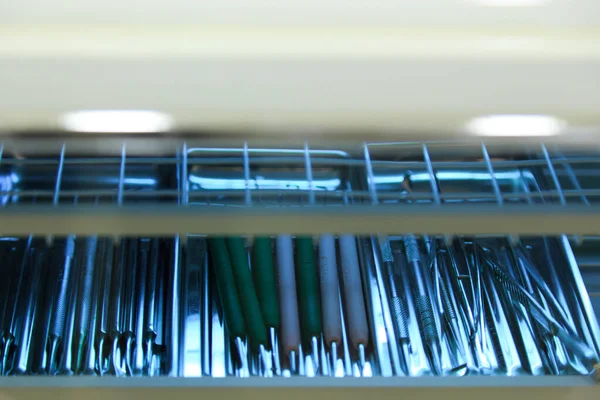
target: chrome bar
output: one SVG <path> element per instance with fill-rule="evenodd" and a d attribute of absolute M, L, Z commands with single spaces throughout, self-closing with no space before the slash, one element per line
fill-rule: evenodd
<path fill-rule="evenodd" d="M 252 199 L 250 189 L 250 165 L 248 147 L 247 142 L 244 142 L 243 163 L 244 174 L 245 192 L 245 204 L 249 206 L 252 204 Z"/>
<path fill-rule="evenodd" d="M 365 166 L 367 174 L 367 184 L 369 195 L 371 199 L 372 204 L 377 204 L 379 203 L 375 184 L 375 180 L 374 175 L 373 168 L 367 142 L 363 145 L 364 149 L 364 154 Z"/>
<path fill-rule="evenodd" d="M 184 143 L 182 149 L 182 158 L 181 171 L 180 184 L 182 196 L 178 199 L 181 205 L 186 206 L 189 204 L 189 192 L 188 169 L 188 154 L 187 143 Z"/>
<path fill-rule="evenodd" d="M 121 157 L 119 175 L 118 187 L 117 202 L 118 205 L 122 205 L 123 201 L 123 195 L 125 179 L 126 159 L 126 145 L 123 143 L 121 151 Z"/>
<path fill-rule="evenodd" d="M 306 177 L 308 182 L 309 198 L 309 204 L 315 204 L 315 196 L 313 182 L 313 172 L 312 168 L 310 152 L 308 142 L 305 142 L 304 149 L 304 156 L 306 172 Z"/>
<path fill-rule="evenodd" d="M 557 191 L 558 197 L 561 205 L 566 205 L 566 199 L 562 190 L 560 182 L 557 175 L 553 164 L 546 147 L 543 143 L 541 146 L 542 152 L 547 164 L 547 167 L 551 175 L 552 180 Z"/>
<path fill-rule="evenodd" d="M 60 195 L 60 190 L 62 177 L 63 173 L 65 157 L 66 148 L 66 144 L 63 144 L 60 155 L 59 162 L 55 182 L 54 194 L 53 199 L 53 205 L 57 206 L 59 201 Z"/>
<path fill-rule="evenodd" d="M 429 177 L 431 190 L 432 191 L 434 204 L 439 205 L 441 204 L 441 199 L 437 183 L 437 180 L 427 145 L 424 142 L 422 145 L 422 150 L 425 163 Z"/>
<path fill-rule="evenodd" d="M 488 151 L 484 143 L 482 143 L 481 146 L 482 153 L 489 173 L 492 184 L 493 189 L 496 196 L 497 202 L 499 205 L 503 205 L 503 199 L 502 194 L 495 175 L 493 165 L 490 158 Z"/>

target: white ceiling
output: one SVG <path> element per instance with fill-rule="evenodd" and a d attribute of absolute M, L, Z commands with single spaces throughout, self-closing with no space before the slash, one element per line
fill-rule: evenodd
<path fill-rule="evenodd" d="M 598 26 L 600 22 L 600 3 L 596 0 L 345 0 L 312 0 L 292 1 L 270 0 L 225 0 L 213 1 L 179 0 L 4 0 L 0 2 L 0 23 L 41 24 L 190 24 L 211 25 L 216 24 L 290 26 L 304 26 L 319 25 L 331 27 L 349 26 L 400 27 L 416 26 L 471 27 L 483 27 L 490 28 L 523 26 L 536 28 L 541 25 L 568 26 Z"/>
<path fill-rule="evenodd" d="M 305 0 L 301 1 L 237 0 L 202 1 L 192 0 L 0 0 L 0 130 L 57 127 L 61 113 L 82 109 L 153 109 L 173 115 L 178 127 L 259 129 L 274 128 L 367 129 L 458 134 L 468 119 L 487 114 L 549 114 L 567 121 L 578 132 L 600 132 L 600 0 L 550 0 L 534 6 L 486 6 L 465 0 Z M 479 0 L 485 2 L 513 3 L 519 0 Z M 529 4 L 539 0 L 520 0 Z"/>

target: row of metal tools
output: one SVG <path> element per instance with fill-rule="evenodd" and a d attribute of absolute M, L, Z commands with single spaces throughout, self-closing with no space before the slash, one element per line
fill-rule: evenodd
<path fill-rule="evenodd" d="M 1 374 L 98 375 L 159 375 L 163 369 L 161 358 L 164 353 L 163 336 L 170 291 L 168 271 L 172 261 L 172 242 L 155 239 L 125 239 L 117 241 L 93 236 L 81 239 L 71 235 L 63 239 L 55 239 L 51 246 L 46 239 L 30 237 L 26 239 L 4 238 L 0 245 L 3 261 L 1 266 L 5 278 L 1 283 L 2 359 Z"/>
<path fill-rule="evenodd" d="M 414 236 L 406 236 L 392 242 L 391 251 L 384 245 L 382 250 L 383 268 L 387 276 L 387 293 L 398 346 L 391 350 L 393 360 L 397 349 L 396 362 L 401 368 L 392 368 L 397 374 L 413 376 L 426 374 L 443 375 L 481 374 L 486 375 L 532 375 L 591 374 L 598 378 L 598 355 L 599 345 L 598 326 L 586 300 L 587 293 L 581 291 L 571 265 L 567 261 L 564 252 L 570 252 L 570 247 L 562 247 L 559 239 L 531 239 L 528 244 L 518 244 L 503 238 L 455 239 L 449 244 L 447 238 L 435 240 L 425 238 L 420 248 Z M 427 249 L 424 257 L 421 249 Z"/>
<path fill-rule="evenodd" d="M 319 237 L 282 235 L 271 237 L 193 237 L 180 239 L 75 237 L 56 238 L 51 245 L 43 238 L 1 238 L 0 245 L 2 280 L 0 284 L 1 374 L 8 375 L 22 374 L 148 376 L 371 376 L 569 374 L 599 374 L 598 354 L 600 347 L 597 322 L 591 318 L 573 266 L 568 263 L 568 244 L 554 238 L 529 239 L 517 244 L 503 238 L 453 239 L 418 237 L 366 237 L 323 235 Z"/>

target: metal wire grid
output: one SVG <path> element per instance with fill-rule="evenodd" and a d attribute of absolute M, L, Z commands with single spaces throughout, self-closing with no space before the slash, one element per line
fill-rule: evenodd
<path fill-rule="evenodd" d="M 467 145 L 461 146 L 454 143 L 399 143 L 371 143 L 365 145 L 364 154 L 371 201 L 376 204 L 386 200 L 425 203 L 441 206 L 446 204 L 478 202 L 501 205 L 516 204 L 541 204 L 580 205 L 591 206 L 600 199 L 600 181 L 599 158 L 595 155 L 587 156 L 579 154 L 566 156 L 556 148 L 551 151 L 542 143 L 537 149 L 525 148 L 515 157 L 508 158 L 500 151 L 492 152 L 490 148 L 483 143 L 478 146 Z M 383 168 L 404 170 L 408 181 L 412 176 L 425 176 L 428 189 L 417 192 L 407 189 L 402 192 L 387 193 L 383 197 L 378 184 L 378 170 Z M 473 182 L 485 181 L 485 185 L 473 185 L 462 191 L 444 191 L 445 182 L 452 175 L 456 175 L 454 179 Z M 414 148 L 420 148 L 420 159 L 400 160 L 394 159 L 390 160 L 390 154 L 415 154 Z M 467 160 L 448 159 L 448 153 L 456 156 L 456 149 L 469 156 Z M 384 158 L 375 159 L 371 154 L 373 149 L 384 148 Z"/>
<path fill-rule="evenodd" d="M 519 158 L 501 158 L 484 144 L 477 147 L 452 143 L 397 143 L 365 143 L 361 157 L 348 152 L 310 149 L 308 144 L 302 149 L 253 149 L 245 145 L 229 148 L 189 148 L 184 144 L 179 153 L 169 157 L 128 157 L 125 145 L 121 149 L 121 157 L 85 157 L 68 155 L 66 143 L 57 157 L 44 159 L 4 157 L 0 146 L 0 164 L 3 168 L 0 196 L 4 205 L 40 204 L 65 205 L 87 204 L 124 206 L 130 203 L 170 203 L 185 206 L 229 206 L 244 207 L 260 205 L 273 206 L 350 206 L 354 204 L 430 204 L 436 206 L 455 203 L 472 202 L 506 204 L 573 204 L 590 206 L 600 200 L 600 156 L 565 155 L 557 149 L 550 151 L 542 143 L 538 149 L 524 149 Z M 296 169 L 290 174 L 297 179 L 286 184 L 283 178 L 278 188 L 259 178 L 254 169 Z M 225 167 L 229 175 L 204 179 L 213 183 L 203 186 L 193 181 L 200 178 L 196 173 Z M 335 177 L 327 184 L 320 184 L 315 178 L 315 171 L 323 167 Z M 449 176 L 466 183 L 464 191 L 445 190 Z M 458 149 L 464 153 L 463 159 L 447 159 Z M 398 185 L 386 185 L 385 173 L 391 174 L 387 183 L 394 182 Z M 473 186 L 469 182 L 485 181 L 485 185 Z M 76 182 L 65 180 L 65 170 Z M 348 171 L 356 172 L 351 180 Z M 421 185 L 416 191 L 410 187 Z M 511 179 L 510 188 L 505 183 Z"/>
<path fill-rule="evenodd" d="M 64 144 L 59 155 L 54 158 L 36 158 L 0 157 L 2 191 L 0 195 L 4 206 L 16 207 L 31 204 L 61 206 L 93 205 L 98 206 L 109 204 L 123 206 L 130 202 L 174 202 L 181 197 L 177 182 L 169 182 L 171 171 L 176 169 L 178 161 L 176 157 L 165 158 L 151 157 L 146 158 L 136 157 L 128 158 L 124 144 L 119 157 L 95 157 L 67 156 L 67 144 Z"/>
<path fill-rule="evenodd" d="M 297 204 L 315 204 L 315 199 L 323 198 L 326 206 L 330 198 L 340 198 L 349 194 L 349 190 L 325 191 L 312 183 L 313 172 L 310 157 L 335 154 L 338 158 L 315 158 L 312 163 L 318 167 L 324 164 L 343 167 L 360 164 L 355 160 L 339 158 L 346 154 L 339 151 L 311 150 L 308 159 L 304 159 L 304 150 L 285 150 L 234 148 L 187 148 L 185 143 L 180 152 L 170 157 L 128 157 L 125 144 L 121 147 L 121 157 L 84 157 L 77 155 L 68 156 L 66 143 L 58 156 L 53 158 L 30 158 L 2 157 L 3 147 L 0 147 L 0 196 L 4 206 L 16 206 L 30 204 L 51 204 L 55 206 L 74 206 L 88 204 L 125 206 L 130 203 L 140 202 L 162 204 L 221 206 L 246 206 L 252 204 L 251 199 L 256 196 L 258 203 L 274 205 L 282 204 L 283 197 L 300 198 Z M 308 161 L 308 167 L 303 166 L 305 185 L 292 184 L 285 188 L 277 190 L 265 188 L 255 179 L 250 179 L 250 157 L 252 153 L 260 154 L 261 158 L 251 161 L 257 165 L 269 165 L 279 168 L 283 165 L 296 166 L 301 162 Z M 187 172 L 197 167 L 224 166 L 239 167 L 238 181 L 243 181 L 243 190 L 236 188 L 216 190 L 194 190 L 193 175 Z M 274 196 L 280 200 L 269 203 L 264 200 Z M 66 172 L 77 182 L 65 178 Z M 221 182 L 226 182 L 227 178 L 221 178 Z M 213 157 L 218 153 L 225 156 Z"/>
<path fill-rule="evenodd" d="M 499 232 L 532 233 L 534 228 L 519 225 L 545 222 L 539 233 L 566 232 L 575 234 L 583 222 L 582 234 L 598 234 L 594 207 L 600 199 L 600 157 L 594 154 L 568 153 L 541 144 L 536 148 L 523 148 L 517 152 L 490 146 L 451 142 L 414 143 L 395 142 L 391 143 L 366 143 L 359 149 L 331 150 L 310 148 L 309 144 L 297 149 L 251 148 L 245 143 L 238 147 L 187 148 L 185 144 L 171 156 L 155 157 L 128 156 L 126 146 L 122 145 L 120 157 L 86 157 L 68 152 L 67 142 L 56 157 L 26 158 L 0 154 L 0 197 L 5 210 L 0 212 L 2 231 L 24 232 L 29 228 L 44 233 L 53 229 L 51 225 L 38 230 L 36 218 L 58 221 L 69 218 L 72 229 L 88 231 L 84 224 L 97 223 L 108 216 L 115 219 L 133 216 L 127 224 L 137 224 L 144 218 L 154 219 L 156 223 L 144 225 L 144 229 L 164 234 L 179 232 L 174 221 L 191 217 L 214 224 L 220 210 L 242 210 L 253 221 L 264 217 L 249 215 L 264 208 L 267 216 L 296 218 L 295 223 L 308 224 L 308 220 L 320 222 L 325 215 L 338 233 L 362 224 L 355 232 L 390 231 L 394 220 L 394 231 L 410 228 L 397 225 L 398 221 L 415 224 L 423 222 L 422 232 L 461 231 L 456 226 L 467 218 L 479 227 L 463 229 L 465 234 L 486 230 L 485 224 L 494 223 Z M 554 222 L 547 222 L 542 213 L 552 212 Z M 31 218 L 23 225 L 17 227 L 26 214 Z M 134 228 L 121 226 L 114 229 L 128 232 Z M 304 215 L 293 210 L 307 210 L 307 219 L 303 222 Z M 343 221 L 349 214 L 355 222 Z M 276 179 L 268 179 L 267 174 L 275 174 Z M 519 221 L 522 215 L 532 219 Z"/>
<path fill-rule="evenodd" d="M 253 206 L 280 207 L 315 206 L 332 206 L 349 204 L 348 198 L 366 196 L 367 192 L 353 188 L 347 173 L 351 168 L 360 164 L 360 160 L 354 160 L 344 151 L 312 150 L 307 143 L 303 149 L 252 149 L 245 144 L 239 148 L 195 148 L 185 151 L 183 189 L 184 204 L 193 205 L 212 205 L 246 207 Z"/>

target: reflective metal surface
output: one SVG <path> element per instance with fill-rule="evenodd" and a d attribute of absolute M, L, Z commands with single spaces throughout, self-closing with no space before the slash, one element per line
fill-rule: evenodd
<path fill-rule="evenodd" d="M 0 296 L 1 374 L 221 377 L 274 376 L 316 376 L 355 377 L 501 375 L 597 375 L 600 334 L 585 282 L 596 278 L 589 267 L 600 260 L 600 253 L 592 238 L 584 238 L 581 248 L 564 236 L 517 237 L 490 226 L 490 235 L 448 235 L 411 234 L 388 223 L 386 232 L 398 231 L 401 235 L 327 235 L 327 240 L 338 287 L 319 271 L 319 236 L 298 237 L 282 229 L 265 235 L 268 244 L 261 257 L 267 258 L 276 282 L 273 289 L 277 304 L 259 304 L 261 275 L 246 273 L 258 267 L 250 228 L 239 222 L 241 236 L 213 237 L 202 224 L 177 236 L 106 237 L 101 235 L 54 237 L 1 237 L 0 244 L 2 282 Z M 183 148 L 175 157 L 151 158 L 129 157 L 125 145 L 119 158 L 69 157 L 64 146 L 58 158 L 39 159 L 10 156 L 0 165 L 5 209 L 18 211 L 24 204 L 77 207 L 82 202 L 100 209 L 107 204 L 118 207 L 165 206 L 231 211 L 229 223 L 235 223 L 235 211 L 263 207 L 266 214 L 319 206 L 326 220 L 338 209 L 349 219 L 358 206 L 377 210 L 381 207 L 471 207 L 482 204 L 507 209 L 514 205 L 535 209 L 543 205 L 595 207 L 599 197 L 600 179 L 595 158 L 560 153 L 542 146 L 517 154 L 506 154 L 491 147 L 447 148 L 431 144 L 369 144 L 351 151 L 304 148 L 300 149 L 233 148 Z M 275 306 L 281 321 L 267 327 L 263 321 L 269 306 Z M 325 330 L 324 318 L 338 318 L 333 341 Z M 340 291 L 327 298 L 327 312 L 320 302 L 328 286 Z M 304 312 L 307 303 L 318 306 L 322 314 Z M 210 244 L 215 239 L 224 240 L 219 254 Z M 230 268 L 231 280 L 222 284 L 223 269 Z M 292 336 L 293 320 L 300 320 Z M 285 290 L 291 281 L 295 290 Z"/>
<path fill-rule="evenodd" d="M 569 260 L 558 251 L 547 253 L 543 240 L 560 248 L 560 239 L 524 238 L 521 243 L 513 244 L 506 238 L 459 238 L 449 244 L 443 238 L 389 237 L 390 252 L 383 263 L 376 239 L 358 237 L 363 284 L 372 344 L 359 352 L 348 340 L 348 315 L 344 314 L 340 368 L 324 367 L 312 370 L 300 357 L 300 368 L 294 371 L 286 360 L 281 359 L 281 370 L 265 370 L 259 367 L 260 355 L 246 338 L 230 338 L 219 294 L 214 288 L 211 255 L 202 236 L 188 237 L 185 247 L 178 247 L 174 239 L 142 239 L 124 238 L 118 245 L 101 237 L 79 238 L 75 240 L 73 268 L 57 268 L 51 264 L 68 244 L 64 239 L 57 239 L 49 246 L 43 238 L 2 239 L 0 249 L 13 263 L 3 263 L 2 270 L 14 290 L 3 293 L 2 374 L 156 376 L 160 375 L 187 376 L 307 375 L 346 376 L 500 375 L 564 375 L 593 373 L 598 364 L 597 321 L 586 319 L 588 293 L 571 289 L 579 278 L 570 272 Z M 112 270 L 118 274 L 122 266 L 126 272 L 124 281 L 98 278 L 107 271 L 107 248 L 114 247 L 112 251 L 126 256 L 113 258 Z M 423 255 L 425 279 L 419 283 L 409 262 L 417 248 Z M 63 317 L 64 281 L 71 299 Z M 51 290 L 40 284 L 41 274 L 45 274 Z M 243 348 L 248 361 L 239 360 L 238 347 Z M 51 328 L 42 335 L 35 331 L 49 323 Z M 341 312 L 346 313 L 348 305 L 341 296 Z M 430 312 L 425 313 L 422 302 L 430 301 Z M 123 320 L 122 328 L 105 322 Z M 113 288 L 115 284 L 127 294 L 123 297 Z M 172 308 L 162 306 L 167 295 Z M 542 262 L 552 255 L 552 264 Z"/>

